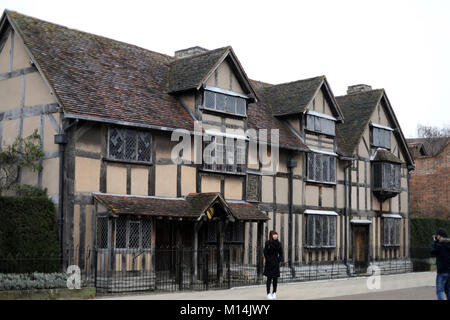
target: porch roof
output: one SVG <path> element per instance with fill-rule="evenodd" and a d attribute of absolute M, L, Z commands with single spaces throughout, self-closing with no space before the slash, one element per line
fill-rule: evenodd
<path fill-rule="evenodd" d="M 142 196 L 120 195 L 100 193 L 93 193 L 94 198 L 116 215 L 126 214 L 148 216 L 156 216 L 178 218 L 199 219 L 204 215 L 208 209 L 217 203 L 220 203 L 223 209 L 238 220 L 252 221 L 269 220 L 268 216 L 259 210 L 256 205 L 244 201 L 234 202 L 228 202 L 224 200 L 220 193 L 191 193 L 184 197 L 178 198 L 169 198 L 150 196 Z"/>

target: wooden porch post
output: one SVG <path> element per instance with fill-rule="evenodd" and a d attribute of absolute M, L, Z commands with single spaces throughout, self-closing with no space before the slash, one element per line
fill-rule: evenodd
<path fill-rule="evenodd" d="M 115 237 L 115 223 L 116 219 L 114 218 L 110 218 L 110 236 L 108 248 L 109 249 L 108 270 L 107 274 L 108 276 L 108 284 L 109 282 L 108 288 L 111 289 L 113 288 L 113 281 L 114 281 L 113 277 L 113 273 L 115 269 L 115 256 L 114 252 L 115 242 L 114 243 Z"/>
<path fill-rule="evenodd" d="M 193 268 L 193 275 L 194 279 L 197 279 L 198 273 L 198 234 L 203 221 L 201 219 L 200 221 L 196 221 L 194 225 L 193 240 L 193 250 L 192 254 L 193 254 L 192 258 Z"/>
<path fill-rule="evenodd" d="M 257 276 L 258 282 L 262 280 L 263 266 L 263 253 L 262 255 L 263 247 L 263 229 L 264 225 L 262 221 L 257 222 L 257 245 L 256 243 L 257 249 Z"/>
<path fill-rule="evenodd" d="M 217 279 L 220 284 L 223 280 L 223 273 L 224 253 L 224 231 L 226 222 L 221 219 L 220 218 L 218 225 L 219 232 L 218 243 L 218 249 L 217 270 Z"/>

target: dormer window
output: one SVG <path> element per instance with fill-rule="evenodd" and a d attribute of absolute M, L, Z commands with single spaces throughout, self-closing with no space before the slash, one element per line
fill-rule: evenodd
<path fill-rule="evenodd" d="M 324 114 L 321 114 L 309 111 L 306 115 L 306 129 L 314 132 L 334 136 L 335 134 L 335 121 L 333 118 L 328 116 Z"/>
<path fill-rule="evenodd" d="M 371 124 L 372 130 L 372 140 L 371 142 L 372 146 L 376 147 L 380 147 L 388 149 L 390 149 L 391 143 L 391 141 L 390 132 L 394 130 L 391 128 L 375 124 Z"/>
<path fill-rule="evenodd" d="M 222 92 L 212 91 L 212 89 L 204 90 L 204 103 L 203 107 L 208 110 L 211 110 L 241 116 L 246 116 L 246 100 L 243 96 L 233 92 L 224 92 L 226 90 L 221 90 Z"/>

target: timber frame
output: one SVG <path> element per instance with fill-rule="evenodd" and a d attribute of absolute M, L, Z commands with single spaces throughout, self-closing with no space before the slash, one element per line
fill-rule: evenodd
<path fill-rule="evenodd" d="M 0 20 L 0 144 L 5 145 L 16 136 L 23 136 L 32 129 L 39 129 L 44 156 L 40 161 L 44 169 L 38 173 L 20 172 L 18 183 L 47 188 L 60 214 L 60 238 L 66 265 L 77 263 L 84 270 L 95 268 L 101 259 L 111 271 L 128 264 L 126 256 L 116 260 L 113 248 L 115 224 L 119 215 L 148 217 L 151 221 L 151 245 L 168 240 L 157 226 L 171 225 L 170 245 L 198 247 L 202 245 L 200 231 L 208 222 L 206 211 L 213 208 L 229 219 L 219 219 L 218 251 L 224 247 L 224 231 L 228 225 L 242 220 L 242 263 L 256 268 L 261 279 L 263 262 L 261 250 L 270 230 L 278 230 L 285 252 L 285 260 L 294 276 L 296 267 L 316 262 L 341 264 L 348 274 L 354 273 L 354 263 L 361 254 L 354 247 L 367 241 L 369 247 L 363 254 L 372 265 L 390 260 L 409 261 L 409 176 L 414 164 L 393 109 L 384 89 L 368 89 L 335 97 L 325 76 L 274 85 L 250 80 L 231 47 L 203 51 L 195 55 L 177 58 L 56 25 L 6 10 Z M 171 133 L 180 128 L 194 136 L 196 122 L 201 122 L 204 130 L 242 138 L 249 129 L 277 129 L 280 141 L 266 141 L 266 158 L 279 147 L 279 164 L 265 164 L 258 154 L 255 165 L 246 139 L 245 164 L 241 173 L 204 169 L 202 165 L 185 159 L 180 163 L 173 163 L 170 152 L 177 142 L 171 140 Z M 390 127 L 391 148 L 384 156 L 400 164 L 400 188 L 388 198 L 379 199 L 374 191 L 372 166 L 377 149 L 371 145 L 371 128 L 373 124 Z M 151 136 L 149 162 L 110 158 L 108 131 L 113 127 L 146 131 Z M 214 111 L 202 107 L 205 88 L 247 100 L 245 116 Z M 308 179 L 308 154 L 332 155 L 335 163 L 334 180 L 330 183 Z M 334 122 L 335 135 L 306 130 L 306 116 L 314 112 Z M 387 247 L 383 242 L 386 215 L 396 215 L 396 245 Z M 97 217 L 109 218 L 108 249 L 97 247 Z M 324 229 L 333 231 L 325 236 L 334 238 L 325 246 L 308 245 L 308 235 L 318 230 L 317 234 L 325 234 Z M 333 216 L 333 229 L 324 223 L 307 224 L 312 215 Z M 142 266 L 154 270 L 156 257 L 146 253 Z M 100 252 L 104 257 L 94 261 L 86 259 L 89 252 Z M 313 167 L 330 175 L 324 160 Z M 208 197 L 215 198 L 206 207 L 197 208 Z M 105 53 L 104 66 L 94 57 Z M 92 77 L 92 70 L 103 77 Z M 91 49 L 91 55 L 79 54 Z M 89 87 L 79 84 L 90 82 Z M 48 49 L 58 47 L 58 51 Z"/>

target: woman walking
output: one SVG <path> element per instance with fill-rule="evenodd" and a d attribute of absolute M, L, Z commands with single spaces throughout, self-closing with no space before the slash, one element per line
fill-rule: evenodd
<path fill-rule="evenodd" d="M 267 291 L 267 299 L 276 299 L 277 281 L 280 275 L 280 271 L 279 264 L 283 259 L 283 252 L 281 244 L 278 238 L 278 234 L 275 230 L 271 230 L 269 234 L 269 240 L 266 241 L 264 249 L 264 253 L 265 263 L 263 275 L 267 277 L 266 287 Z M 271 295 L 270 290 L 271 282 L 273 282 L 273 290 Z"/>

